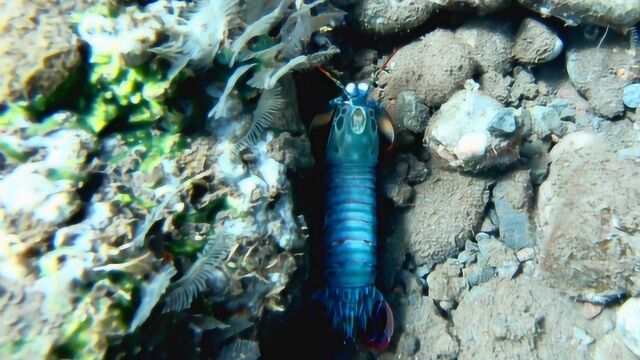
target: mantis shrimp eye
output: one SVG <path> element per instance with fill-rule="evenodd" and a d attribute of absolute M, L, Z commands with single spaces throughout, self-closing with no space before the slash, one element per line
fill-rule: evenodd
<path fill-rule="evenodd" d="M 350 83 L 346 85 L 345 90 L 346 91 L 348 95 L 355 95 L 355 91 L 356 87 L 354 83 Z"/>
<path fill-rule="evenodd" d="M 367 93 L 369 89 L 369 85 L 366 83 L 359 83 L 358 85 L 358 89 L 361 94 L 365 94 Z"/>

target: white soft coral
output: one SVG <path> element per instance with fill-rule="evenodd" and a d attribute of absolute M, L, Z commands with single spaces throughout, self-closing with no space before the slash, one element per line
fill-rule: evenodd
<path fill-rule="evenodd" d="M 211 65 L 221 45 L 226 39 L 230 27 L 238 9 L 238 0 L 199 0 L 193 8 L 184 10 L 175 8 L 174 2 L 163 0 L 147 6 L 148 10 L 160 15 L 168 35 L 168 40 L 163 44 L 151 50 L 173 63 L 169 76 L 174 77 L 188 62 L 198 68 L 205 68 Z"/>

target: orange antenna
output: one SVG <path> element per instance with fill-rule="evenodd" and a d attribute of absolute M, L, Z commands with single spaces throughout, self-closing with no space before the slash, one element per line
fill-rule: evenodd
<path fill-rule="evenodd" d="M 318 70 L 322 72 L 326 77 L 333 81 L 336 86 L 337 86 L 346 94 L 345 88 L 344 87 L 341 82 L 337 79 L 335 75 L 328 70 L 321 66 L 317 66 Z"/>
<path fill-rule="evenodd" d="M 400 48 L 395 48 L 392 52 L 386 59 L 380 68 L 372 77 L 371 83 L 374 84 L 377 79 L 379 74 L 384 70 L 385 70 L 388 64 L 393 57 L 402 47 L 398 47 Z"/>

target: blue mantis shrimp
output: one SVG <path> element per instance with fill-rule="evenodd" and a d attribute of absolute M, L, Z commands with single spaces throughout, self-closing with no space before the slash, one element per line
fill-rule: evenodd
<path fill-rule="evenodd" d="M 383 108 L 369 96 L 370 86 L 366 83 L 350 83 L 344 87 L 336 80 L 330 77 L 343 91 L 343 95 L 331 101 L 332 113 L 318 115 L 313 119 L 312 127 L 330 123 L 331 127 L 326 147 L 326 200 L 324 221 L 325 273 L 326 287 L 318 291 L 314 296 L 326 306 L 334 328 L 341 332 L 345 341 L 353 342 L 357 333 L 365 346 L 378 350 L 384 349 L 390 341 L 393 330 L 393 317 L 390 307 L 379 290 L 375 288 L 377 232 L 376 205 L 376 168 L 379 152 L 379 132 L 393 142 L 393 130 L 389 116 Z"/>

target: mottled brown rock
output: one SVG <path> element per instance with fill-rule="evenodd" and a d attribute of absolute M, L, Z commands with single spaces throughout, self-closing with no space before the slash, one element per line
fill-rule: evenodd
<path fill-rule="evenodd" d="M 610 151 L 598 136 L 587 132 L 578 132 L 568 135 L 551 150 L 552 163 L 549 176 L 540 187 L 538 198 L 538 221 L 543 234 L 540 243 L 542 254 L 541 269 L 545 277 L 553 286 L 561 288 L 573 295 L 581 295 L 586 297 L 616 295 L 620 293 L 637 293 L 640 289 L 640 278 L 637 267 L 640 262 L 640 206 L 640 189 L 637 185 L 640 177 L 640 167 L 632 161 L 620 159 L 615 153 Z"/>
<path fill-rule="evenodd" d="M 479 65 L 479 69 L 482 73 L 493 71 L 502 74 L 506 74 L 510 72 L 512 67 L 512 51 L 514 44 L 514 32 L 510 24 L 485 19 L 471 21 L 465 24 L 456 30 L 455 35 L 458 40 L 468 45 L 472 50 L 472 55 Z"/>
<path fill-rule="evenodd" d="M 513 56 L 521 63 L 534 65 L 546 62 L 552 60 L 558 56 L 563 48 L 563 43 L 557 35 L 548 27 L 543 23 L 537 20 L 530 18 L 522 20 L 516 36 L 515 45 L 513 48 Z"/>
<path fill-rule="evenodd" d="M 416 294 L 409 296 L 398 312 L 398 319 L 403 319 L 401 338 L 417 338 L 418 342 L 417 349 L 412 349 L 400 348 L 399 352 L 405 356 L 414 355 L 410 357 L 400 357 L 407 358 L 428 360 L 445 359 L 453 359 L 457 358 L 459 348 L 455 338 L 449 333 L 447 321 L 440 315 L 438 309 L 430 298 Z M 410 353 L 415 351 L 415 355 Z"/>
<path fill-rule="evenodd" d="M 358 1 L 354 11 L 354 15 L 357 25 L 361 31 L 378 35 L 394 34 L 398 32 L 409 30 L 420 25 L 426 21 L 434 11 L 436 6 L 431 0 L 407 0 L 403 1 L 391 0 L 363 0 Z"/>
<path fill-rule="evenodd" d="M 394 115 L 394 104 L 402 91 L 413 91 L 419 100 L 430 106 L 437 106 L 442 104 L 456 91 L 463 88 L 465 81 L 471 77 L 476 65 L 469 46 L 456 39 L 452 31 L 445 30 L 436 30 L 424 36 L 421 40 L 407 45 L 400 49 L 389 62 L 387 67 L 388 73 L 381 72 L 379 82 L 384 89 L 382 95 L 383 105 Z"/>
<path fill-rule="evenodd" d="M 567 25 L 575 26 L 580 23 L 595 24 L 605 26 L 612 26 L 621 29 L 625 29 L 631 27 L 640 20 L 640 2 L 632 0 L 547 0 L 543 1 L 539 0 L 517 0 L 521 5 L 538 12 L 544 16 L 554 16 L 564 20 Z"/>
<path fill-rule="evenodd" d="M 622 101 L 623 89 L 626 85 L 631 84 L 634 79 L 640 76 L 640 71 L 638 67 L 638 60 L 627 52 L 629 42 L 623 41 L 604 42 L 601 47 L 597 47 L 592 44 L 573 46 L 567 49 L 566 60 L 567 72 L 571 81 L 577 90 L 589 101 L 596 113 L 608 118 L 613 118 L 624 114 L 624 105 Z"/>
<path fill-rule="evenodd" d="M 466 239 L 473 233 L 478 231 L 482 223 L 484 210 L 489 198 L 489 188 L 490 181 L 480 178 L 441 169 L 433 169 L 433 173 L 428 177 L 426 181 L 414 187 L 416 193 L 413 208 L 406 213 L 404 221 L 405 225 L 404 233 L 408 248 L 411 253 L 415 258 L 417 265 L 430 268 L 450 257 L 455 257 L 464 245 Z"/>
<path fill-rule="evenodd" d="M 0 102 L 31 99 L 39 95 L 48 95 L 61 84 L 81 61 L 81 56 L 79 50 L 80 42 L 74 34 L 72 28 L 71 16 L 74 11 L 81 11 L 97 1 L 88 0 L 78 1 L 59 0 L 55 1 L 33 1 L 18 0 L 0 2 L 0 67 L 2 71 L 0 78 Z"/>
<path fill-rule="evenodd" d="M 514 280 L 494 279 L 484 284 L 471 289 L 453 312 L 453 321 L 456 334 L 460 344 L 459 360 L 494 359 L 498 360 L 517 359 L 551 359 L 558 358 L 570 360 L 587 359 L 590 348 L 585 344 L 580 344 L 573 338 L 575 329 L 585 329 L 589 322 L 580 315 L 580 306 L 558 291 L 547 287 L 532 279 L 521 277 Z"/>

